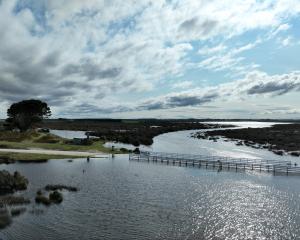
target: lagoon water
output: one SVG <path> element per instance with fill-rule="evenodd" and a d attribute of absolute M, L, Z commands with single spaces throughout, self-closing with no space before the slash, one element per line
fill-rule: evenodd
<path fill-rule="evenodd" d="M 292 176 L 274 176 L 270 174 L 253 172 L 217 171 L 186 167 L 170 166 L 157 163 L 148 163 L 128 161 L 128 155 L 120 155 L 115 158 L 101 159 L 93 159 L 88 162 L 84 159 L 78 159 L 71 162 L 64 160 L 51 160 L 45 163 L 36 163 L 0 165 L 0 169 L 17 170 L 30 179 L 29 189 L 23 194 L 33 199 L 37 190 L 47 184 L 53 184 L 58 183 L 77 186 L 81 189 L 76 193 L 63 192 L 64 200 L 62 204 L 48 207 L 40 206 L 33 203 L 27 206 L 27 211 L 22 215 L 14 219 L 12 225 L 0 232 L 0 239 L 137 239 L 300 239 L 300 177 Z M 183 131 L 160 135 L 156 138 L 151 149 L 158 151 L 193 153 L 276 159 L 274 158 L 287 159 L 298 162 L 299 158 L 277 156 L 271 152 L 244 147 L 238 147 L 229 142 L 212 142 L 205 140 L 193 139 L 189 137 L 192 131 Z"/>
<path fill-rule="evenodd" d="M 300 158 L 287 155 L 283 157 L 275 154 L 265 149 L 255 149 L 250 147 L 244 146 L 238 146 L 233 142 L 226 142 L 221 139 L 216 142 L 200 139 L 192 138 L 191 135 L 198 131 L 190 130 L 186 131 L 173 132 L 160 135 L 154 138 L 154 142 L 152 146 L 140 146 L 141 150 L 149 151 L 177 153 L 210 155 L 238 158 L 264 159 L 275 160 L 287 160 L 300 165 Z M 270 122 L 226 122 L 226 124 L 236 125 L 238 129 L 239 128 L 253 127 L 257 128 L 268 127 L 277 124 Z M 116 143 L 109 142 L 105 145 L 110 148 L 113 144 L 116 147 L 124 147 L 130 149 L 135 149 L 135 147 L 128 144 Z M 209 131 L 207 130 L 197 130 L 200 131 Z M 219 122 L 212 122 L 215 123 L 221 123 Z"/>
<path fill-rule="evenodd" d="M 62 130 L 52 130 L 51 128 L 50 133 L 58 136 L 64 138 L 68 139 L 79 138 L 86 138 L 86 134 L 85 133 L 87 132 L 83 131 L 78 131 Z"/>

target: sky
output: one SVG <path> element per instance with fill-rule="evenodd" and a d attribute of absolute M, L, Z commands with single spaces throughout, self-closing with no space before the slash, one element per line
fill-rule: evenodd
<path fill-rule="evenodd" d="M 0 118 L 5 118 L 7 109 L 11 103 L 27 99 L 41 99 L 50 105 L 53 117 L 76 118 L 300 118 L 300 0 L 122 0 L 0 0 Z"/>

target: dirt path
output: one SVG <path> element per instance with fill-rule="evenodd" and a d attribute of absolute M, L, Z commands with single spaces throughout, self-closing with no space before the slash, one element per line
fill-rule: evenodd
<path fill-rule="evenodd" d="M 36 149 L 0 149 L 0 152 L 4 152 L 19 153 L 39 154 L 56 155 L 76 156 L 84 156 L 82 157 L 92 156 L 107 155 L 107 154 L 100 152 L 96 152 L 70 151 L 54 150 Z"/>

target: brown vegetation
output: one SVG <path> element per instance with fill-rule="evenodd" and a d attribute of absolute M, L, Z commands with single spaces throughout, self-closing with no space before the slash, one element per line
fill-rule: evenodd
<path fill-rule="evenodd" d="M 101 140 L 106 141 L 113 141 L 131 144 L 138 147 L 140 144 L 147 145 L 152 145 L 154 137 L 164 133 L 185 130 L 203 129 L 224 127 L 224 125 L 210 124 L 206 124 L 202 123 L 198 120 L 189 119 L 181 120 L 164 120 L 150 119 L 128 120 L 99 119 L 69 120 L 62 119 L 60 120 L 46 120 L 39 126 L 45 128 L 67 130 L 76 130 L 89 131 L 91 136 L 100 137 Z"/>
<path fill-rule="evenodd" d="M 232 129 L 220 130 L 209 131 L 204 134 L 199 133 L 194 137 L 201 138 L 205 138 L 216 139 L 217 136 L 222 136 L 231 139 L 239 140 L 237 145 L 241 145 L 254 146 L 258 144 L 260 145 L 260 148 L 265 148 L 270 150 L 277 154 L 282 155 L 283 151 L 282 150 L 289 152 L 292 156 L 299 156 L 300 148 L 300 124 L 278 124 L 271 127 L 263 128 Z"/>

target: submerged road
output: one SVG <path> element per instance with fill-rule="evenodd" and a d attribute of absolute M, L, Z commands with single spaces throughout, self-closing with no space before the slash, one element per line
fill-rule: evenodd
<path fill-rule="evenodd" d="M 69 151 L 55 150 L 37 149 L 0 149 L 0 152 L 4 152 L 19 153 L 39 154 L 56 155 L 76 156 L 80 156 L 84 157 L 100 155 L 108 155 L 102 152 L 93 152 L 75 151 Z"/>

